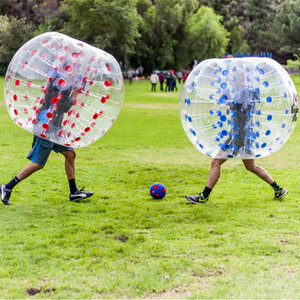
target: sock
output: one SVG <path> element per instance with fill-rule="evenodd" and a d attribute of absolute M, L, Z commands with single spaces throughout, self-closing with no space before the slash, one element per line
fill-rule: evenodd
<path fill-rule="evenodd" d="M 12 190 L 20 181 L 17 177 L 16 175 L 10 182 L 5 185 L 5 189 L 6 188 L 10 190 Z"/>
<path fill-rule="evenodd" d="M 271 185 L 274 190 L 274 191 L 278 191 L 280 188 L 280 186 L 274 181 Z"/>
<path fill-rule="evenodd" d="M 70 179 L 69 181 L 70 193 L 73 194 L 78 190 L 77 186 L 76 185 L 75 179 Z"/>
<path fill-rule="evenodd" d="M 205 185 L 205 189 L 203 191 L 203 195 L 205 199 L 208 198 L 212 190 L 213 189 L 211 189 L 206 186 Z"/>

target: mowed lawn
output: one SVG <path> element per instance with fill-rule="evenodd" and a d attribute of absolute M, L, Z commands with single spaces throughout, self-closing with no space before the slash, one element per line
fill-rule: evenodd
<path fill-rule="evenodd" d="M 115 124 L 105 136 L 90 146 L 77 150 L 77 185 L 94 192 L 94 196 L 80 203 L 73 203 L 68 200 L 69 190 L 64 168 L 64 161 L 61 155 L 53 153 L 44 169 L 19 184 L 12 193 L 11 206 L 0 205 L 0 298 L 221 298 L 264 298 L 273 299 L 300 298 L 300 189 L 300 122 L 289 140 L 277 153 L 256 161 L 270 172 L 277 182 L 288 189 L 289 193 L 283 201 L 274 200 L 272 188 L 254 175 L 246 171 L 240 160 L 231 160 L 224 165 L 221 178 L 205 205 L 187 205 L 184 195 L 202 191 L 210 168 L 210 160 L 195 149 L 186 136 L 181 125 L 178 108 L 180 91 L 170 93 L 150 91 L 150 83 L 146 81 L 134 81 L 132 85 L 126 83 L 124 106 Z M 1 78 L 0 135 L 0 183 L 7 182 L 28 162 L 26 158 L 32 144 L 32 135 L 15 125 L 8 115 L 3 99 L 3 78 Z M 153 200 L 149 194 L 149 187 L 156 182 L 161 182 L 167 186 L 167 196 L 162 200 Z M 300 75 L 293 78 L 300 94 Z"/>

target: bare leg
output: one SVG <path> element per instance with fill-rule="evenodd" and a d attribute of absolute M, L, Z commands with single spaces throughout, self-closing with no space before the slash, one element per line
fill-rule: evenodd
<path fill-rule="evenodd" d="M 65 168 L 68 179 L 68 180 L 75 179 L 75 160 L 76 154 L 75 150 L 67 150 L 69 151 L 64 151 L 60 153 L 63 154 L 65 158 Z"/>
<path fill-rule="evenodd" d="M 213 159 L 211 163 L 211 168 L 210 173 L 208 177 L 206 185 L 208 188 L 213 189 L 213 188 L 219 179 L 220 177 L 221 169 L 221 165 L 226 162 L 226 159 Z"/>
<path fill-rule="evenodd" d="M 43 168 L 45 166 L 37 164 L 32 162 L 27 165 L 17 174 L 17 178 L 21 181 L 24 179 L 28 177 L 35 172 Z"/>
<path fill-rule="evenodd" d="M 251 172 L 255 174 L 265 181 L 270 184 L 272 184 L 274 181 L 270 174 L 263 168 L 257 165 L 256 164 L 254 160 L 255 159 L 244 159 L 246 160 L 242 160 L 246 169 Z"/>
<path fill-rule="evenodd" d="M 67 176 L 69 181 L 70 191 L 70 200 L 74 202 L 87 198 L 93 195 L 93 193 L 91 192 L 84 192 L 82 188 L 80 191 L 77 188 L 75 181 L 75 160 L 76 154 L 75 150 L 70 150 L 61 152 L 65 157 L 65 168 Z"/>

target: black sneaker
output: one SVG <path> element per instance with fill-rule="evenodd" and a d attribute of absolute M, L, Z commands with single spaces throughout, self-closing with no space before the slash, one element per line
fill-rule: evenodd
<path fill-rule="evenodd" d="M 275 191 L 275 197 L 276 199 L 280 199 L 284 197 L 288 192 L 287 190 L 282 187 L 280 187 L 278 191 Z"/>
<path fill-rule="evenodd" d="M 10 205 L 9 199 L 11 195 L 12 190 L 7 189 L 5 186 L 5 184 L 2 184 L 0 187 L 1 198 L 2 202 L 6 205 Z"/>
<path fill-rule="evenodd" d="M 199 204 L 207 202 L 209 200 L 208 196 L 207 198 L 204 198 L 203 193 L 198 193 L 200 194 L 197 194 L 193 196 L 189 195 L 186 195 L 185 198 L 194 204 Z"/>
<path fill-rule="evenodd" d="M 84 192 L 84 186 L 81 190 L 77 190 L 74 194 L 71 194 L 69 195 L 70 201 L 74 201 L 75 202 L 79 200 L 87 198 L 93 195 L 93 192 Z"/>

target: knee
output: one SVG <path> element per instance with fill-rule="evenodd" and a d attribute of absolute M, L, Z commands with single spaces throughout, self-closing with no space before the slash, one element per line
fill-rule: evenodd
<path fill-rule="evenodd" d="M 35 168 L 37 169 L 35 170 L 39 170 L 44 168 L 44 165 L 42 165 L 36 164 Z"/>
<path fill-rule="evenodd" d="M 65 154 L 65 158 L 70 161 L 74 161 L 76 157 L 76 153 L 75 150 L 68 150 L 70 151 L 66 151 Z"/>
<path fill-rule="evenodd" d="M 31 170 L 34 172 L 44 168 L 44 165 L 41 165 L 36 163 L 32 163 L 31 166 Z"/>
<path fill-rule="evenodd" d="M 221 166 L 222 162 L 222 160 L 218 159 L 213 159 L 211 162 L 211 168 L 216 168 Z"/>
<path fill-rule="evenodd" d="M 244 163 L 244 165 L 246 169 L 247 170 L 251 172 L 255 172 L 256 166 L 256 164 L 254 163 Z"/>

